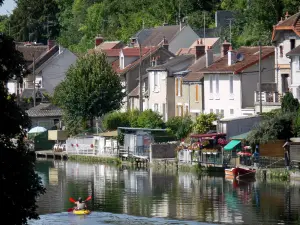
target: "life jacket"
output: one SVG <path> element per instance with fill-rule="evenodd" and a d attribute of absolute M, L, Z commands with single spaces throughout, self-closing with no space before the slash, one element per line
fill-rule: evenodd
<path fill-rule="evenodd" d="M 81 203 L 77 203 L 77 209 L 80 210 L 85 208 L 85 203 L 83 202 Z"/>

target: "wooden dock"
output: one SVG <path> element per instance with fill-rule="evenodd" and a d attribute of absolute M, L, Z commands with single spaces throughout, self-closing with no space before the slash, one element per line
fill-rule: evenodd
<path fill-rule="evenodd" d="M 68 154 L 65 152 L 55 152 L 52 150 L 46 150 L 42 151 L 35 151 L 36 157 L 37 158 L 44 158 L 48 159 L 49 158 L 53 159 L 66 160 L 68 159 Z"/>

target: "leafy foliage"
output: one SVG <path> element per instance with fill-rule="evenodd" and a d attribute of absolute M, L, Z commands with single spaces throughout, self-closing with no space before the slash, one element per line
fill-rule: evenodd
<path fill-rule="evenodd" d="M 110 130 L 115 130 L 119 127 L 130 127 L 130 119 L 128 116 L 129 113 L 125 113 L 117 111 L 110 113 L 106 115 L 103 121 L 104 128 L 107 130 L 112 131 Z"/>
<path fill-rule="evenodd" d="M 164 128 L 165 125 L 162 119 L 162 116 L 155 112 L 150 109 L 143 111 L 139 116 L 137 120 L 137 123 L 138 127 L 145 128 L 155 129 L 156 128 Z"/>
<path fill-rule="evenodd" d="M 293 130 L 296 137 L 299 137 L 300 135 L 300 109 L 298 109 L 298 110 L 295 117 L 293 126 Z"/>
<path fill-rule="evenodd" d="M 67 116 L 66 118 L 73 122 L 80 121 L 86 121 L 90 120 L 90 125 L 92 128 L 94 117 L 100 117 L 113 110 L 117 110 L 121 107 L 123 98 L 125 97 L 125 93 L 122 90 L 123 88 L 121 84 L 119 76 L 114 72 L 110 64 L 108 63 L 104 54 L 96 54 L 92 53 L 79 58 L 74 66 L 71 66 L 67 72 L 66 79 L 55 88 L 53 99 L 54 103 L 60 106 L 64 111 Z M 67 120 L 65 124 L 70 124 Z"/>
<path fill-rule="evenodd" d="M 269 140 L 285 139 L 289 138 L 293 136 L 292 129 L 294 114 L 295 113 L 281 113 L 270 119 L 261 121 L 249 134 L 247 138 L 247 140 L 251 145 L 267 143 Z"/>
<path fill-rule="evenodd" d="M 208 132 L 209 130 L 213 130 L 215 127 L 212 122 L 217 120 L 217 115 L 213 113 L 206 114 L 202 113 L 196 119 L 196 121 L 194 125 L 194 131 L 199 134 L 202 134 Z"/>
<path fill-rule="evenodd" d="M 0 142 L 1 156 L 0 160 L 1 168 L 1 204 L 4 206 L 2 210 L 2 216 L 7 220 L 9 224 L 27 224 L 28 219 L 38 219 L 36 200 L 37 197 L 45 192 L 45 190 L 38 175 L 35 173 L 34 166 L 35 159 L 31 155 L 24 141 L 25 133 L 24 129 L 30 127 L 30 121 L 26 113 L 17 106 L 15 96 L 9 95 L 6 86 L 7 81 L 13 78 L 13 74 L 20 76 L 24 64 L 20 52 L 16 51 L 13 39 L 3 34 L 0 34 L 0 102 L 1 106 L 0 115 L 1 124 L 0 129 Z M 14 137 L 17 141 L 16 145 L 11 141 Z M 9 124 L 9 126 L 4 126 L 4 124 Z"/>
<path fill-rule="evenodd" d="M 281 108 L 284 113 L 288 113 L 297 112 L 297 111 L 299 108 L 299 103 L 298 99 L 294 98 L 292 93 L 290 92 L 289 92 L 285 94 L 282 100 L 281 107 Z"/>
<path fill-rule="evenodd" d="M 189 116 L 184 116 L 186 117 L 175 117 L 171 118 L 166 122 L 166 126 L 169 132 L 173 135 L 179 140 L 180 140 L 187 137 L 191 132 L 193 127 L 193 122 Z"/>

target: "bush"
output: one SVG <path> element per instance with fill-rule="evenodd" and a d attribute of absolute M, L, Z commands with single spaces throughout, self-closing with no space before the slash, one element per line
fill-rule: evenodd
<path fill-rule="evenodd" d="M 284 113 L 297 112 L 297 111 L 299 108 L 299 103 L 298 99 L 294 98 L 292 93 L 289 92 L 285 94 L 282 100 L 281 107 L 281 108 Z"/>
<path fill-rule="evenodd" d="M 168 130 L 168 132 L 175 136 L 176 136 L 177 140 L 180 140 L 187 137 L 191 132 L 193 127 L 193 123 L 190 117 L 190 116 L 181 117 L 177 116 L 169 119 L 166 124 L 166 126 Z"/>
<path fill-rule="evenodd" d="M 217 120 L 217 114 L 211 113 L 207 114 L 201 113 L 196 119 L 196 121 L 194 125 L 194 131 L 199 134 L 203 134 L 209 131 L 209 130 L 213 130 L 215 129 L 215 125 L 214 127 L 213 122 Z"/>
<path fill-rule="evenodd" d="M 143 128 L 148 128 L 152 129 L 159 128 L 164 128 L 165 126 L 165 125 L 162 119 L 162 116 L 155 112 L 150 109 L 145 111 L 144 111 L 138 116 L 137 123 L 138 127 Z"/>
<path fill-rule="evenodd" d="M 119 127 L 130 127 L 130 120 L 126 113 L 115 111 L 117 112 L 114 112 L 110 113 L 105 116 L 103 121 L 103 125 L 105 129 L 111 131 L 111 130 L 115 130 Z"/>

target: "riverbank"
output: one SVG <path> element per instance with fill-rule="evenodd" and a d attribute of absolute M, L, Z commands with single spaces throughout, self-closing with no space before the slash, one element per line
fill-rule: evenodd
<path fill-rule="evenodd" d="M 292 170 L 288 170 L 285 168 L 279 168 L 275 169 L 258 169 L 256 173 L 256 177 L 261 179 L 265 179 L 286 180 L 300 180 L 300 171 Z"/>

